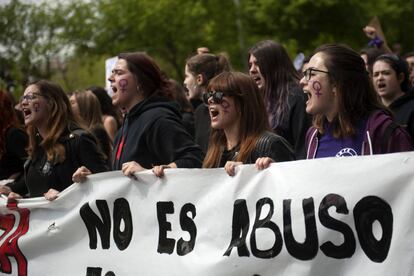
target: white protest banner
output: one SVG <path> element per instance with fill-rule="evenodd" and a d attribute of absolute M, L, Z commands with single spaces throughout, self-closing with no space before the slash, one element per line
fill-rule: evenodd
<path fill-rule="evenodd" d="M 73 185 L 63 192 L 57 200 L 48 202 L 40 198 L 22 200 L 13 205 L 0 199 L 0 268 L 2 275 L 87 275 L 91 276 L 152 275 L 412 275 L 414 271 L 414 231 L 412 226 L 414 219 L 414 152 L 366 157 L 332 158 L 274 164 L 264 171 L 257 171 L 253 165 L 239 167 L 234 177 L 228 176 L 223 169 L 168 169 L 163 179 L 158 179 L 149 171 L 137 174 L 137 181 L 125 177 L 119 171 L 93 175 L 86 183 Z"/>

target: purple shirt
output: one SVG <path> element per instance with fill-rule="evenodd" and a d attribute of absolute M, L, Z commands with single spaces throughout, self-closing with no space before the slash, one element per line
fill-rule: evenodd
<path fill-rule="evenodd" d="M 335 138 L 332 134 L 332 130 L 329 123 L 325 123 L 325 133 L 320 138 L 319 145 L 316 154 L 315 158 L 334 157 L 338 157 L 353 156 L 362 155 L 362 146 L 364 139 L 364 131 L 366 123 L 366 120 L 364 120 L 358 124 L 356 131 L 356 135 L 354 136 L 342 138 Z"/>

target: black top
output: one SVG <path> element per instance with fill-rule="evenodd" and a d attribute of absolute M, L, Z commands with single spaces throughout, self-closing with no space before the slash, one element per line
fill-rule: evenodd
<path fill-rule="evenodd" d="M 173 162 L 180 168 L 197 168 L 202 166 L 203 155 L 199 147 L 194 143 L 190 134 L 185 130 L 181 120 L 178 104 L 162 97 L 153 96 L 146 99 L 133 107 L 129 113 L 125 115 L 124 124 L 115 137 L 113 156 L 113 170 L 120 170 L 124 162 L 135 161 L 145 168 L 151 168 L 156 165 L 164 165 Z"/>
<path fill-rule="evenodd" d="M 195 141 L 201 148 L 204 153 L 206 153 L 207 152 L 210 135 L 211 129 L 211 120 L 208 108 L 205 104 L 200 104 L 197 108 L 194 113 L 195 123 Z"/>
<path fill-rule="evenodd" d="M 14 127 L 10 127 L 5 134 L 5 151 L 0 160 L 0 180 L 7 179 L 14 174 L 23 172 L 23 166 L 27 156 L 26 148 L 28 144 L 28 138 L 26 133 L 22 129 Z"/>
<path fill-rule="evenodd" d="M 35 150 L 34 158 L 25 164 L 25 175 L 20 181 L 8 184 L 14 192 L 31 197 L 37 197 L 42 196 L 51 188 L 61 191 L 72 184 L 72 174 L 81 166 L 85 166 L 93 173 L 103 172 L 109 170 L 103 158 L 102 152 L 98 149 L 95 138 L 84 130 L 78 129 L 62 136 L 58 141 L 64 145 L 66 158 L 62 163 L 55 163 L 47 161 L 46 153 L 40 145 Z M 41 137 L 38 133 L 38 145 L 41 141 Z"/>
<path fill-rule="evenodd" d="M 193 112 L 181 112 L 182 118 L 182 122 L 186 131 L 190 134 L 193 139 L 195 134 L 194 120 L 194 116 Z"/>
<path fill-rule="evenodd" d="M 295 154 L 296 159 L 305 159 L 306 155 L 305 148 L 305 139 L 306 133 L 308 129 L 311 125 L 311 117 L 306 112 L 306 96 L 303 91 L 299 86 L 295 86 L 295 87 L 291 89 L 288 98 L 288 114 L 287 119 L 278 126 L 274 131 L 276 133 L 284 138 L 293 146 Z"/>
<path fill-rule="evenodd" d="M 276 162 L 292 161 L 296 159 L 295 158 L 293 150 L 290 144 L 282 137 L 273 133 L 266 131 L 261 136 L 258 140 L 255 147 L 253 151 L 244 164 L 251 164 L 255 163 L 258 158 L 263 157 L 270 157 Z M 224 167 L 227 161 L 235 161 L 239 151 L 240 147 L 239 145 L 234 148 L 230 150 L 224 150 L 219 163 L 220 167 Z"/>
<path fill-rule="evenodd" d="M 240 149 L 239 145 L 237 145 L 237 146 L 229 150 L 225 149 L 222 154 L 220 159 L 219 166 L 220 167 L 224 167 L 227 161 L 235 161 L 237 156 Z"/>
<path fill-rule="evenodd" d="M 193 108 L 193 110 L 196 110 L 198 106 L 202 104 L 204 102 L 200 99 L 202 98 L 198 98 L 196 99 L 190 99 L 190 102 Z"/>
<path fill-rule="evenodd" d="M 389 107 L 394 113 L 394 118 L 395 122 L 399 124 L 405 128 L 409 133 L 414 141 L 414 89 L 413 91 L 408 92 L 391 103 Z"/>
<path fill-rule="evenodd" d="M 97 141 L 98 146 L 103 153 L 106 164 L 110 167 L 112 158 L 111 159 L 112 153 L 112 142 L 107 132 L 103 126 L 101 125 L 96 125 L 90 129 L 91 132 L 95 137 Z"/>

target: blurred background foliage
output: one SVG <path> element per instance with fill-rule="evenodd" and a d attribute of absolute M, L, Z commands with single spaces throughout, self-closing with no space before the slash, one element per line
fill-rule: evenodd
<path fill-rule="evenodd" d="M 58 82 L 68 91 L 84 88 L 91 85 L 104 85 L 105 59 L 115 56 L 120 52 L 135 51 L 144 51 L 155 58 L 167 75 L 180 81 L 183 80 L 184 65 L 187 58 L 196 52 L 197 47 L 205 46 L 215 53 L 226 53 L 235 69 L 246 72 L 247 51 L 254 43 L 264 39 L 272 39 L 284 44 L 293 59 L 299 51 L 309 55 L 315 47 L 323 43 L 334 42 L 345 43 L 357 50 L 363 48 L 368 41 L 361 29 L 376 15 L 380 20 L 389 45 L 400 44 L 403 52 L 414 50 L 414 0 L 372 0 L 368 1 L 350 0 L 158 0 L 105 0 L 83 1 L 79 0 L 59 2 L 51 1 L 35 3 L 12 0 L 0 6 L 0 86 L 14 85 L 16 94 L 20 94 L 22 88 L 27 81 L 38 78 L 51 79 Z"/>

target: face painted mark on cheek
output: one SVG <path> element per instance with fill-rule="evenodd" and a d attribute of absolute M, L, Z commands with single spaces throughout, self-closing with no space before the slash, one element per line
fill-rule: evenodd
<path fill-rule="evenodd" d="M 39 112 L 40 111 L 40 107 L 39 103 L 34 103 L 33 106 L 35 112 Z"/>
<path fill-rule="evenodd" d="M 126 92 L 126 89 L 128 85 L 128 81 L 125 79 L 121 79 L 120 81 L 119 79 L 119 84 L 121 88 L 121 92 L 123 93 Z"/>
<path fill-rule="evenodd" d="M 314 81 L 312 85 L 313 89 L 316 91 L 315 93 L 319 99 L 319 97 L 323 94 L 319 91 L 321 91 L 322 87 L 321 83 L 318 81 Z"/>
<path fill-rule="evenodd" d="M 223 112 L 225 113 L 229 113 L 230 104 L 225 100 L 223 100 L 221 104 L 222 108 L 223 108 Z"/>

